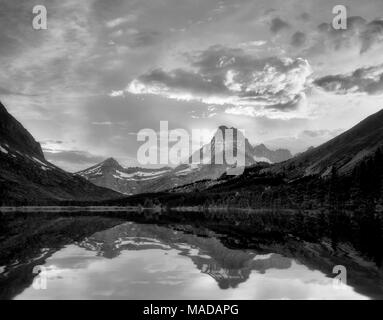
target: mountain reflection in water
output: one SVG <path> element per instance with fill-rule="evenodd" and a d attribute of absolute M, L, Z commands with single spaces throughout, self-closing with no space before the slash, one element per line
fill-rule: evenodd
<path fill-rule="evenodd" d="M 265 247 L 260 250 L 231 249 L 224 245 L 220 236 L 209 230 L 203 229 L 190 232 L 191 227 L 176 226 L 172 227 L 111 220 L 107 223 L 112 227 L 81 237 L 73 237 L 73 241 L 66 239 L 60 243 L 49 242 L 49 236 L 33 250 L 32 257 L 23 251 L 22 257 L 0 268 L 0 298 L 31 299 L 356 299 L 375 298 L 383 292 L 380 286 L 370 289 L 376 296 L 369 296 L 365 289 L 373 279 L 360 279 L 370 275 L 369 271 L 357 270 L 356 276 L 363 290 L 356 290 L 356 286 L 335 286 L 331 275 L 324 273 L 324 268 L 318 261 L 332 265 L 328 257 L 321 257 L 311 247 L 296 249 L 295 257 L 290 248 L 285 256 L 283 246 L 275 245 Z M 35 290 L 32 285 L 34 276 L 32 270 L 34 265 L 42 265 L 46 268 L 47 290 Z M 92 220 L 86 221 L 90 233 Z M 365 268 L 370 269 L 368 263 Z"/>

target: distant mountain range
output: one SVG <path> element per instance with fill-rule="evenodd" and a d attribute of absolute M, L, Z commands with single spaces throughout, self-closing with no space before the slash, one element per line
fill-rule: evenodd
<path fill-rule="evenodd" d="M 76 174 L 84 178 L 96 185 L 105 187 L 128 195 L 138 193 L 153 187 L 153 181 L 165 176 L 174 171 L 168 167 L 157 169 L 148 169 L 136 167 L 130 168 L 123 168 L 114 158 L 110 158 L 102 162 L 85 170 L 79 172 Z"/>
<path fill-rule="evenodd" d="M 372 115 L 349 130 L 322 145 L 292 157 L 288 150 L 281 149 L 274 151 L 270 150 L 264 145 L 252 146 L 246 138 L 242 139 L 245 145 L 243 149 L 233 144 L 225 144 L 226 137 L 223 133 L 228 127 L 221 126 L 208 144 L 204 146 L 198 151 L 205 157 L 211 157 L 211 164 L 191 164 L 190 158 L 189 163 L 180 165 L 175 168 L 165 167 L 157 169 L 133 168 L 123 168 L 113 157 L 99 164 L 75 174 L 68 173 L 49 162 L 45 158 L 40 145 L 18 121 L 8 113 L 4 106 L 0 102 L 0 204 L 19 203 L 43 203 L 49 201 L 93 201 L 120 198 L 121 194 L 130 195 L 168 191 L 180 193 L 208 190 L 224 184 L 230 192 L 245 189 L 255 181 L 264 181 L 265 177 L 277 177 L 287 183 L 310 177 L 325 179 L 334 173 L 338 175 L 347 176 L 355 173 L 355 167 L 375 156 L 374 165 L 380 165 L 376 159 L 380 159 L 379 151 L 383 146 L 383 110 Z M 214 154 L 217 148 L 222 152 L 226 151 L 224 145 L 232 145 L 234 153 L 244 150 L 247 168 L 242 176 L 226 176 L 226 170 L 231 167 L 225 160 L 223 164 L 215 164 Z M 236 135 L 243 134 L 238 130 L 233 128 Z"/>
<path fill-rule="evenodd" d="M 329 141 L 315 148 L 311 147 L 307 151 L 281 163 L 272 164 L 264 162 L 258 162 L 247 167 L 244 173 L 238 176 L 230 176 L 223 173 L 219 178 L 193 180 L 186 184 L 176 186 L 167 193 L 162 193 L 157 196 L 151 193 L 147 195 L 143 194 L 128 198 L 118 203 L 131 204 L 141 204 L 149 197 L 156 197 L 160 202 L 179 206 L 181 202 L 185 205 L 200 205 L 208 202 L 215 203 L 215 198 L 229 198 L 234 195 L 238 199 L 241 193 L 256 192 L 252 197 L 261 197 L 268 192 L 272 194 L 274 186 L 278 191 L 278 197 L 282 198 L 287 197 L 290 204 L 284 203 L 290 207 L 293 196 L 299 199 L 306 192 L 306 196 L 311 199 L 322 194 L 328 194 L 336 190 L 328 190 L 327 180 L 334 176 L 343 178 L 344 184 L 343 189 L 339 188 L 336 192 L 342 192 L 346 186 L 358 191 L 360 195 L 361 190 L 379 188 L 379 180 L 383 186 L 383 162 L 379 160 L 383 153 L 383 109 L 365 119 L 352 128 Z M 185 201 L 185 199 L 199 199 L 195 201 Z M 294 206 L 300 205 L 299 201 L 292 204 Z M 359 197 L 366 198 L 365 194 Z M 356 185 L 351 185 L 354 180 Z"/>
<path fill-rule="evenodd" d="M 46 201 L 75 200 L 101 200 L 119 197 L 121 195 L 109 189 L 98 187 L 77 175 L 66 172 L 47 161 L 45 158 L 40 145 L 24 127 L 11 115 L 7 111 L 3 104 L 0 103 L 0 204 L 23 203 L 40 203 Z"/>
<path fill-rule="evenodd" d="M 247 167 L 259 162 L 275 163 L 290 159 L 292 156 L 289 150 L 283 149 L 279 149 L 275 151 L 270 150 L 263 144 L 253 147 L 237 128 L 229 128 L 225 126 L 220 126 L 210 142 L 197 151 L 188 159 L 188 163 L 180 165 L 175 168 L 165 167 L 159 169 L 129 168 L 123 168 L 115 159 L 110 158 L 94 166 L 76 173 L 98 186 L 105 187 L 127 195 L 168 190 L 201 180 L 206 180 L 217 179 L 231 167 L 226 160 L 225 155 L 231 153 L 237 154 L 238 150 L 245 150 L 244 158 Z M 233 133 L 234 141 L 229 141 L 225 135 L 226 129 L 232 129 Z M 200 164 L 193 164 L 193 157 L 200 152 Z M 245 145 L 243 149 L 236 146 L 236 141 L 244 141 Z M 215 160 L 218 159 L 223 159 L 223 164 Z M 241 139 L 235 139 L 242 135 Z"/>

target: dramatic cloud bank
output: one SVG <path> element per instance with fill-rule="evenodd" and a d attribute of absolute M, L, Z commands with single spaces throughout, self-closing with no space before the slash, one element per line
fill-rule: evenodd
<path fill-rule="evenodd" d="M 140 76 L 129 84 L 127 91 L 134 94 L 149 94 L 160 95 L 168 98 L 188 101 L 195 100 L 208 104 L 225 105 L 231 105 L 237 107 L 258 107 L 263 110 L 284 111 L 294 109 L 299 101 L 305 96 L 305 91 L 309 84 L 312 71 L 308 61 L 300 58 L 293 59 L 272 57 L 268 58 L 257 58 L 245 53 L 242 49 L 231 49 L 220 46 L 214 46 L 193 56 L 190 60 L 190 68 L 167 71 L 160 69 L 153 70 Z"/>
<path fill-rule="evenodd" d="M 206 129 L 213 131 L 222 124 L 244 129 L 248 138 L 258 143 L 273 142 L 274 148 L 288 148 L 295 152 L 303 151 L 312 145 L 317 145 L 332 137 L 327 131 L 350 127 L 382 107 L 383 0 L 347 0 L 348 21 L 346 30 L 336 30 L 332 27 L 334 0 L 242 0 L 238 1 L 218 0 L 199 1 L 179 0 L 146 1 L 126 0 L 66 0 L 34 1 L 28 0 L 0 1 L 0 100 L 15 117 L 40 141 L 53 140 L 42 146 L 48 158 L 61 167 L 73 171 L 83 169 L 112 155 L 127 165 L 138 165 L 135 159 L 139 144 L 135 133 L 146 127 L 157 130 L 160 120 L 168 120 L 173 128 Z M 33 17 L 32 10 L 35 4 L 46 5 L 48 12 L 48 30 L 34 30 L 31 25 Z"/>

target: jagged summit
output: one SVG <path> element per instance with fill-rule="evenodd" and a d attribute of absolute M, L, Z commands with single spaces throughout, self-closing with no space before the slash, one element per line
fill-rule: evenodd
<path fill-rule="evenodd" d="M 282 162 L 288 160 L 292 158 L 292 154 L 291 153 L 288 149 L 284 149 L 270 150 L 266 145 L 262 143 L 253 147 L 253 152 L 255 157 L 260 158 L 264 158 L 269 160 L 269 162 L 273 163 L 277 163 Z"/>
<path fill-rule="evenodd" d="M 256 146 L 257 147 L 261 150 L 268 150 L 268 149 L 265 144 L 262 143 Z"/>
<path fill-rule="evenodd" d="M 237 128 L 232 127 L 230 128 L 226 126 L 220 126 L 211 140 L 210 143 L 213 146 L 218 144 L 222 144 L 222 149 L 226 148 L 224 147 L 232 148 L 236 149 L 239 144 L 240 146 L 240 143 L 245 142 L 246 146 L 247 147 L 251 148 L 250 144 L 246 137 L 243 135 L 242 131 L 237 129 Z M 224 145 L 226 142 L 226 146 Z"/>
<path fill-rule="evenodd" d="M 92 182 L 93 184 L 111 189 L 127 195 L 139 193 L 143 191 L 142 189 L 152 185 L 152 182 L 156 179 L 163 176 L 172 171 L 172 168 L 166 167 L 155 169 L 132 167 L 126 168 L 121 166 L 116 159 L 111 157 L 87 169 L 77 172 L 76 174 Z"/>
<path fill-rule="evenodd" d="M 229 128 L 225 125 L 222 125 L 218 127 L 218 130 L 225 130 Z"/>
<path fill-rule="evenodd" d="M 122 168 L 122 167 L 117 160 L 111 157 L 107 159 L 101 163 L 102 166 L 107 167 Z"/>
<path fill-rule="evenodd" d="M 243 135 L 241 131 L 238 129 L 234 127 L 229 127 L 225 125 L 220 125 L 222 126 L 219 126 L 216 132 L 215 131 L 214 137 L 218 135 L 222 135 L 224 137 L 227 130 L 231 130 L 233 131 L 233 135 L 237 135 L 239 133 Z"/>

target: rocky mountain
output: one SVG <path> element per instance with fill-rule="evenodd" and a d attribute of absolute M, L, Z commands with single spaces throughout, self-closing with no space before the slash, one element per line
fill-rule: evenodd
<path fill-rule="evenodd" d="M 259 159 L 259 161 L 262 161 L 272 163 L 278 163 L 291 159 L 293 156 L 289 150 L 285 149 L 270 150 L 263 144 L 259 144 L 261 145 L 254 146 L 253 149 L 253 154 L 256 158 L 254 159 Z"/>
<path fill-rule="evenodd" d="M 353 174 L 355 169 L 360 169 L 364 162 L 369 162 L 371 158 L 376 158 L 376 152 L 383 149 L 383 109 L 377 113 L 372 115 L 344 133 L 325 143 L 315 148 L 311 147 L 306 151 L 284 162 L 273 164 L 262 162 L 253 165 L 246 168 L 245 172 L 239 176 L 232 176 L 222 175 L 219 179 L 195 181 L 184 185 L 173 188 L 172 191 L 178 193 L 186 193 L 201 192 L 207 190 L 214 192 L 236 192 L 236 190 L 244 190 L 248 189 L 253 185 L 274 185 L 282 183 L 287 183 L 298 182 L 304 178 L 313 178 L 315 181 L 324 180 L 331 176 L 332 172 L 345 177 L 349 177 Z M 376 169 L 372 174 L 379 175 Z"/>
<path fill-rule="evenodd" d="M 271 163 L 285 160 L 292 156 L 288 150 L 282 150 L 271 151 L 264 145 L 253 147 L 248 140 L 243 135 L 241 131 L 235 128 L 229 128 L 225 126 L 220 126 L 210 142 L 192 154 L 186 162 L 174 168 L 166 167 L 158 169 L 132 168 L 124 168 L 115 160 L 111 158 L 88 169 L 76 173 L 85 178 L 96 185 L 108 188 L 128 195 L 141 193 L 165 191 L 202 180 L 217 179 L 229 169 L 233 167 L 227 159 L 227 155 L 241 156 L 246 166 L 250 166 L 258 162 L 266 162 Z"/>
<path fill-rule="evenodd" d="M 209 164 L 222 164 L 226 166 L 231 162 L 226 157 L 235 156 L 242 156 L 245 161 L 246 165 L 250 165 L 255 162 L 253 152 L 253 148 L 246 137 L 245 137 L 241 131 L 234 127 L 230 128 L 224 126 L 220 126 L 212 138 L 210 142 L 195 152 L 193 154 L 189 159 L 189 163 L 193 163 L 195 158 L 199 155 L 200 156 L 196 158 L 201 160 L 196 163 Z"/>
<path fill-rule="evenodd" d="M 301 153 L 290 159 L 291 153 L 287 150 L 270 151 L 266 146 L 260 145 L 252 147 L 245 138 L 245 155 L 247 168 L 243 176 L 233 177 L 224 175 L 227 168 L 226 164 L 220 165 L 213 164 L 195 166 L 187 164 L 153 178 L 149 186 L 142 187 L 138 193 L 155 192 L 169 190 L 180 193 L 201 191 L 219 186 L 228 190 L 233 190 L 247 186 L 256 180 L 258 184 L 270 178 L 275 183 L 272 177 L 283 177 L 284 182 L 290 182 L 305 177 L 317 177 L 326 178 L 335 170 L 338 174 L 343 175 L 351 174 L 356 167 L 375 153 L 377 149 L 383 147 L 383 109 L 365 119 L 352 128 L 329 141 L 315 148 L 311 147 L 305 152 Z M 205 154 L 215 150 L 218 139 L 216 134 L 209 144 L 203 147 L 199 152 Z M 220 127 L 220 131 L 227 127 Z M 277 163 L 271 162 L 284 161 Z"/>
<path fill-rule="evenodd" d="M 110 158 L 94 166 L 79 172 L 76 174 L 85 178 L 93 184 L 111 189 L 127 195 L 138 193 L 145 189 L 149 188 L 153 180 L 155 180 L 167 174 L 173 170 L 167 167 L 159 169 L 148 169 L 135 167 L 131 168 L 123 168 L 114 158 Z"/>
<path fill-rule="evenodd" d="M 25 203 L 40 203 L 48 201 L 71 200 L 100 200 L 113 198 L 117 198 L 121 195 L 113 191 L 95 186 L 79 176 L 68 173 L 48 162 L 45 158 L 40 145 L 26 129 L 11 115 L 7 111 L 3 104 L 0 103 L 0 204 Z"/>
<path fill-rule="evenodd" d="M 311 148 L 305 152 L 296 156 L 292 159 L 283 163 L 272 166 L 270 172 L 279 173 L 283 172 L 287 178 L 292 179 L 307 176 L 319 175 L 323 177 L 328 176 L 334 168 L 338 174 L 346 174 L 351 173 L 355 166 L 367 157 L 373 154 L 379 147 L 383 146 L 383 109 L 365 119 L 355 126 L 342 134 L 323 144 L 315 148 Z"/>
<path fill-rule="evenodd" d="M 27 154 L 41 160 L 44 160 L 43 152 L 39 143 L 35 141 L 31 134 L 11 115 L 7 111 L 3 104 L 0 101 L 0 143 L 5 146 L 8 145 L 22 153 Z"/>
<path fill-rule="evenodd" d="M 203 179 L 219 177 L 224 171 L 221 166 L 206 165 L 194 166 L 185 164 L 174 168 L 165 167 L 157 169 L 149 169 L 136 167 L 126 168 L 122 167 L 116 160 L 111 158 L 83 171 L 77 172 L 78 175 L 86 179 L 96 185 L 111 189 L 127 195 L 142 193 L 164 191 L 180 185 Z"/>

